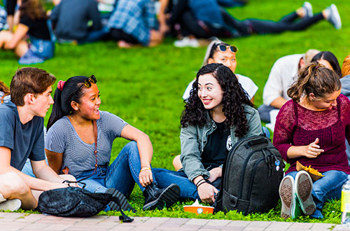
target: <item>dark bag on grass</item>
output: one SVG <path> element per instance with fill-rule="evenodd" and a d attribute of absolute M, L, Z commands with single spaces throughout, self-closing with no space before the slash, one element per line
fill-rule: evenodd
<path fill-rule="evenodd" d="M 283 177 L 284 164 L 280 154 L 268 138 L 261 136 L 255 136 L 242 139 L 236 143 L 230 151 L 225 161 L 223 168 L 223 173 L 221 189 L 214 205 L 214 212 L 222 211 L 227 212 L 231 210 L 237 210 L 245 215 L 256 212 L 265 212 L 276 206 L 279 199 L 279 184 Z"/>
<path fill-rule="evenodd" d="M 114 197 L 110 194 L 106 193 L 92 193 L 84 189 L 76 187 L 68 187 L 66 188 L 62 188 L 45 191 L 39 196 L 38 209 L 40 212 L 52 215 L 66 217 L 88 217 L 93 216 L 97 214 L 105 208 L 110 201 L 115 201 L 120 209 L 121 207 L 118 197 Z M 123 214 L 119 218 L 125 222 L 131 222 L 133 219 L 125 215 L 121 209 L 119 211 Z"/>

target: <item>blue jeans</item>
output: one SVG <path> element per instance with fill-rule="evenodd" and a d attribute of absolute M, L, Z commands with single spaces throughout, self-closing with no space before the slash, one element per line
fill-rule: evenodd
<path fill-rule="evenodd" d="M 131 141 L 122 149 L 117 157 L 110 166 L 99 166 L 94 174 L 90 177 L 81 182 L 87 183 L 85 189 L 91 192 L 105 192 L 109 188 L 114 188 L 118 190 L 128 197 L 131 193 L 134 187 L 136 181 L 142 191 L 144 190 L 139 181 L 139 174 L 141 167 L 140 159 L 137 144 L 135 141 Z M 76 176 L 77 180 L 83 179 L 83 178 L 91 175 L 94 170 L 90 170 L 85 172 L 79 176 Z"/>
<path fill-rule="evenodd" d="M 197 191 L 197 187 L 189 180 L 184 172 L 180 171 L 173 171 L 165 169 L 158 168 L 154 168 L 153 171 L 154 176 L 157 180 L 158 186 L 161 188 L 165 188 L 174 183 L 178 185 L 180 188 L 180 198 L 183 199 L 192 199 L 190 200 L 200 199 Z"/>
<path fill-rule="evenodd" d="M 99 30 L 95 30 L 89 31 L 85 37 L 81 39 L 78 40 L 78 44 L 82 44 L 95 42 L 101 40 L 108 34 L 109 30 L 107 27 L 103 27 L 103 28 Z"/>
<path fill-rule="evenodd" d="M 345 172 L 333 170 L 332 170 L 322 173 L 325 176 L 318 180 L 313 183 L 312 194 L 317 209 L 321 210 L 323 206 L 323 205 L 327 200 L 334 199 L 340 199 L 342 186 L 347 180 L 347 176 L 349 175 L 345 173 Z M 298 171 L 294 171 L 287 174 L 287 175 L 291 176 L 295 179 L 297 172 Z"/>

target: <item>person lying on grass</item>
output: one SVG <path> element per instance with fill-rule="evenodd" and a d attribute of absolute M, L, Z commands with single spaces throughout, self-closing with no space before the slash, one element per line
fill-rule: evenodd
<path fill-rule="evenodd" d="M 108 192 L 122 200 L 123 210 L 134 210 L 125 199 L 131 194 L 136 181 L 145 196 L 145 203 L 143 209 L 161 209 L 165 206 L 169 207 L 178 200 L 179 192 L 179 186 L 172 184 L 162 188 L 158 188 L 151 168 L 151 163 L 153 152 L 151 141 L 147 135 L 115 115 L 99 109 L 101 104 L 100 94 L 95 76 L 88 77 L 82 76 L 70 77 L 66 82 L 60 81 L 55 92 L 53 109 L 47 125 L 48 131 L 45 146 L 49 164 L 56 173 L 68 172 L 86 184 L 86 190 L 93 192 Z M 109 166 L 113 141 L 118 137 L 122 137 L 131 141 L 122 149 L 116 159 Z M 113 210 L 118 209 L 113 201 L 109 207 Z"/>
<path fill-rule="evenodd" d="M 65 179 L 70 180 L 76 180 L 71 175 L 59 176 L 45 163 L 44 138 L 44 117 L 53 102 L 51 95 L 52 91 L 52 86 L 56 79 L 55 77 L 43 70 L 36 68 L 22 68 L 17 70 L 11 82 L 11 101 L 6 97 L 9 91 L 1 82 L 0 87 L 2 94 L 0 106 L 0 210 L 35 209 L 38 203 L 38 198 L 42 191 L 69 186 L 63 182 Z M 36 178 L 31 177 L 21 172 L 22 169 L 28 157 L 31 161 L 32 168 Z"/>
<path fill-rule="evenodd" d="M 281 181 L 279 192 L 282 203 L 281 216 L 284 218 L 295 218 L 302 214 L 309 215 L 313 218 L 323 218 L 321 211 L 325 202 L 330 199 L 339 199 L 341 194 L 341 187 L 346 182 L 350 169 L 345 151 L 345 138 L 350 141 L 350 100 L 345 96 L 340 94 L 341 90 L 341 84 L 339 75 L 332 70 L 320 64 L 313 63 L 300 73 L 297 81 L 292 85 L 288 91 L 288 95 L 291 99 L 282 107 L 278 114 L 274 134 L 274 138 L 273 143 L 280 152 L 282 156 L 290 165 L 286 177 Z M 324 176 L 313 182 L 308 173 L 304 171 L 297 171 L 296 166 L 298 161 L 305 166 L 310 166 L 320 172 Z"/>
<path fill-rule="evenodd" d="M 234 144 L 241 138 L 251 136 L 262 134 L 261 122 L 258 113 L 254 108 L 247 95 L 239 83 L 237 78 L 231 70 L 222 64 L 207 64 L 199 70 L 190 95 L 181 119 L 181 131 L 180 135 L 181 145 L 181 155 L 180 157 L 183 169 L 179 171 L 172 171 L 165 169 L 153 169 L 155 175 L 158 183 L 162 187 L 167 187 L 174 183 L 180 186 L 180 199 L 199 199 L 203 202 L 208 203 L 214 203 L 216 195 L 220 187 L 222 174 L 222 166 L 227 155 Z"/>

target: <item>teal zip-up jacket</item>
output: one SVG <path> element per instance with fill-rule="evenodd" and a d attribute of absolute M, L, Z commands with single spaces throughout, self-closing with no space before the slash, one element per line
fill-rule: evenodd
<path fill-rule="evenodd" d="M 205 146 L 207 142 L 208 136 L 214 132 L 216 128 L 215 122 L 210 118 L 209 113 L 207 113 L 207 123 L 203 127 L 195 126 L 189 126 L 181 128 L 180 136 L 181 144 L 181 153 L 180 158 L 183 166 L 183 170 L 187 176 L 189 180 L 193 181 L 194 178 L 201 175 L 206 179 L 210 177 L 209 171 L 205 169 L 201 161 L 201 156 Z M 248 122 L 249 130 L 243 138 L 258 135 L 262 135 L 262 130 L 260 118 L 257 110 L 245 104 L 244 108 Z M 235 131 L 236 127 L 234 126 L 230 128 L 231 143 L 231 147 L 241 138 L 235 137 Z"/>

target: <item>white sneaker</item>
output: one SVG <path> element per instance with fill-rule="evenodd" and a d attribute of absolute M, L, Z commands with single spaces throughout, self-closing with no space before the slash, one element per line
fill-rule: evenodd
<path fill-rule="evenodd" d="M 4 211 L 8 210 L 10 211 L 14 211 L 18 210 L 21 206 L 21 200 L 17 199 L 9 199 L 11 200 L 7 200 L 0 203 L 0 210 L 4 210 Z"/>
<path fill-rule="evenodd" d="M 302 7 L 305 11 L 305 17 L 309 18 L 313 16 L 313 12 L 311 3 L 307 2 L 304 2 L 303 6 Z"/>
<path fill-rule="evenodd" d="M 181 40 L 178 40 L 174 42 L 174 46 L 177 47 L 181 48 L 182 47 L 195 47 L 193 48 L 199 47 L 199 41 L 198 43 L 197 39 L 191 39 L 187 37 L 185 37 Z"/>
<path fill-rule="evenodd" d="M 328 21 L 337 29 L 341 29 L 342 26 L 341 21 L 340 15 L 336 6 L 337 5 L 332 4 L 326 9 L 330 12 L 329 13 L 327 20 Z"/>

